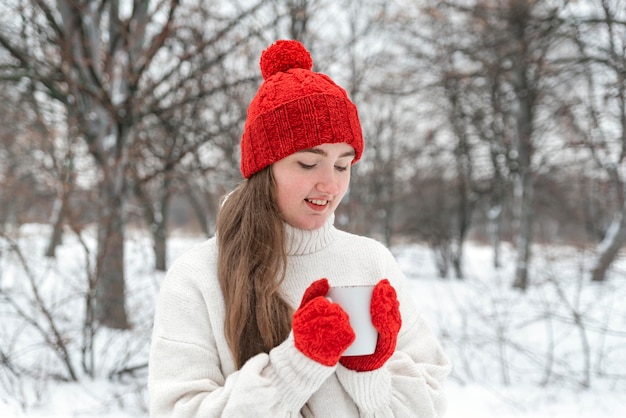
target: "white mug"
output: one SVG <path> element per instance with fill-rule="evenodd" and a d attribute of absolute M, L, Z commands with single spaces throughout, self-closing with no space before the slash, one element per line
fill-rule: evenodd
<path fill-rule="evenodd" d="M 327 297 L 331 302 L 339 304 L 349 316 L 350 324 L 356 335 L 354 342 L 353 342 L 342 355 L 346 356 L 369 355 L 375 352 L 378 337 L 378 333 L 371 320 L 371 302 L 374 286 L 365 285 L 361 286 L 346 286 L 330 287 Z"/>

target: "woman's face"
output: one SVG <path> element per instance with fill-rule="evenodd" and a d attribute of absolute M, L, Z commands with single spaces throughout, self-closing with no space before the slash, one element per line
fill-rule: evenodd
<path fill-rule="evenodd" d="M 308 149 L 302 150 L 273 163 L 272 167 L 276 188 L 277 205 L 285 221 L 295 228 L 310 230 L 320 228 L 335 210 L 345 194 L 349 186 L 351 165 L 355 155 L 354 149 L 346 143 L 336 143 L 334 144 L 324 144 Z"/>

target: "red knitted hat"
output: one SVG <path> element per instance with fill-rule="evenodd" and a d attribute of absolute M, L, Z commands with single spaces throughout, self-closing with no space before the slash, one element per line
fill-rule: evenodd
<path fill-rule="evenodd" d="M 313 63 L 309 53 L 300 42 L 292 40 L 279 40 L 264 51 L 260 59 L 261 72 L 264 81 L 249 106 L 241 143 L 241 173 L 246 178 L 277 161 L 300 150 L 314 147 L 324 143 L 337 143 L 346 142 L 354 148 L 356 153 L 354 163 L 361 157 L 363 149 L 362 131 L 356 107 L 349 99 L 344 89 L 334 83 L 329 77 L 324 74 L 311 71 Z"/>

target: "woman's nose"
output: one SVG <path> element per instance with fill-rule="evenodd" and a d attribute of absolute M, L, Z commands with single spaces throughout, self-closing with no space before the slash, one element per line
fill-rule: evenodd
<path fill-rule="evenodd" d="M 333 195 L 337 194 L 339 190 L 339 181 L 336 172 L 334 169 L 324 170 L 320 173 L 317 184 L 317 190 L 321 192 L 326 194 Z"/>

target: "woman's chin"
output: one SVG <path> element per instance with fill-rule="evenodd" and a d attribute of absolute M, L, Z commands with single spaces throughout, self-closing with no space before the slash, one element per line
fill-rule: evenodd
<path fill-rule="evenodd" d="M 317 215 L 311 215 L 303 217 L 297 219 L 287 220 L 288 223 L 295 228 L 305 230 L 313 230 L 321 228 L 325 224 L 328 219 L 330 215 L 328 214 L 321 214 Z"/>

